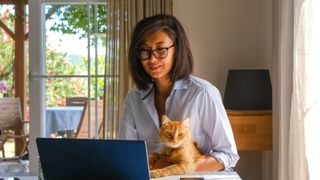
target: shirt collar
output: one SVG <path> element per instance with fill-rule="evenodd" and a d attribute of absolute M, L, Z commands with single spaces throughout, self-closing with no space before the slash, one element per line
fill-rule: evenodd
<path fill-rule="evenodd" d="M 183 89 L 187 89 L 187 79 L 179 79 L 181 80 L 177 80 L 174 84 L 172 92 L 174 90 Z"/>
<path fill-rule="evenodd" d="M 171 93 L 175 90 L 183 89 L 187 89 L 187 79 L 180 79 L 175 82 L 172 90 Z M 151 94 L 154 89 L 155 84 L 153 83 L 151 83 L 147 86 L 149 87 L 145 90 L 141 90 L 141 95 L 140 95 L 142 100 L 146 98 Z"/>
<path fill-rule="evenodd" d="M 140 96 L 143 101 L 145 98 L 147 98 L 147 95 L 148 97 L 153 90 L 154 88 L 154 83 L 151 83 L 147 86 L 149 87 L 145 90 L 141 90 Z"/>

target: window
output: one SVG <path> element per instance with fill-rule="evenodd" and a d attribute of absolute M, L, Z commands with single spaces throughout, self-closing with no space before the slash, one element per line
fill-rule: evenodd
<path fill-rule="evenodd" d="M 50 137 L 64 136 L 66 132 L 72 131 L 76 132 L 81 124 L 84 115 L 88 117 L 86 125 L 90 130 L 87 134 L 88 138 L 104 138 L 105 126 L 101 124 L 101 120 L 104 115 L 102 106 L 104 99 L 114 99 L 118 94 L 110 94 L 108 90 L 111 90 L 117 86 L 118 82 L 118 76 L 113 72 L 118 72 L 113 68 L 112 73 L 104 69 L 111 69 L 111 63 L 106 61 L 106 56 L 112 56 L 112 54 L 106 54 L 107 45 L 106 30 L 107 26 L 106 17 L 106 1 L 71 1 L 73 3 L 61 1 L 45 1 L 40 5 L 41 9 L 39 13 L 41 17 L 39 26 L 43 28 L 40 37 L 43 41 L 40 45 L 42 50 L 40 56 L 39 63 L 35 63 L 31 75 L 31 81 L 38 81 L 40 89 L 43 99 L 39 102 L 38 107 L 47 115 L 42 117 L 42 122 L 43 136 Z M 79 107 L 68 107 L 66 103 L 66 99 L 71 97 L 78 97 L 87 98 L 88 102 L 95 101 L 95 103 L 89 103 L 81 111 Z M 116 106 L 116 103 L 107 101 L 105 103 L 107 107 Z M 107 98 L 104 98 L 104 89 L 106 89 L 106 94 Z M 90 109 L 87 113 L 85 108 Z M 107 118 L 108 113 L 105 113 Z"/>

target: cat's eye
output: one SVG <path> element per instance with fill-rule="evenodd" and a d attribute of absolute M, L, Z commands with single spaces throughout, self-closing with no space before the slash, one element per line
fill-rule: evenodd
<path fill-rule="evenodd" d="M 167 130 L 166 134 L 168 137 L 172 137 L 172 132 L 168 131 Z"/>
<path fill-rule="evenodd" d="M 179 132 L 178 134 L 178 138 L 179 136 L 180 138 L 183 137 L 183 133 L 181 132 Z"/>

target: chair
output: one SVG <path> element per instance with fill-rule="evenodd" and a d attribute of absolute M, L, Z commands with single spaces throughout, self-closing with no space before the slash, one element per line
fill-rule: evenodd
<path fill-rule="evenodd" d="M 90 138 L 95 138 L 95 133 L 96 129 L 95 124 L 96 120 L 95 115 L 96 106 L 95 108 L 96 102 L 93 100 L 91 100 L 90 103 L 90 137 L 89 136 L 89 126 L 88 128 L 89 122 L 88 114 L 89 112 L 89 107 L 88 103 L 85 103 L 84 110 L 78 127 L 75 133 L 75 138 Z M 100 138 L 101 136 L 103 124 L 103 101 L 101 100 L 99 101 L 98 102 L 98 132 Z"/>
<path fill-rule="evenodd" d="M 25 133 L 24 128 L 26 123 L 30 123 L 27 121 L 23 121 L 22 118 L 20 106 L 20 100 L 19 98 L 11 97 L 6 97 L 4 98 L 0 98 L 0 132 L 1 130 L 0 139 L 0 149 L 2 152 L 2 157 L 0 160 L 1 161 L 5 160 L 18 159 L 23 156 L 26 151 L 28 151 L 29 136 Z M 15 146 L 16 148 L 15 153 L 16 157 L 6 157 L 5 154 L 5 143 L 10 139 L 15 139 Z"/>
<path fill-rule="evenodd" d="M 66 106 L 84 106 L 85 104 L 88 100 L 88 98 L 86 97 L 66 97 Z"/>

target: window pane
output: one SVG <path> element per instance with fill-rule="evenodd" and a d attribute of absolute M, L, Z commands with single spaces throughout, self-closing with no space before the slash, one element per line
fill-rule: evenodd
<path fill-rule="evenodd" d="M 46 22 L 45 24 L 46 30 L 47 72 L 48 75 L 56 74 L 77 75 L 88 75 L 88 44 L 90 44 L 90 67 L 91 75 L 95 75 L 95 60 L 98 60 L 98 74 L 103 74 L 104 72 L 105 64 L 104 66 L 106 33 L 105 32 L 106 26 L 105 9 L 105 5 L 90 5 L 90 30 L 88 30 L 88 20 L 87 6 L 86 4 L 60 5 L 55 4 L 55 5 L 45 5 L 46 18 Z M 88 34 L 90 34 L 90 42 L 88 42 Z M 67 64 L 67 68 L 63 67 Z"/>
<path fill-rule="evenodd" d="M 68 5 L 64 4 L 46 4 L 45 7 L 46 46 L 46 74 L 48 78 L 46 80 L 46 102 L 47 106 L 46 110 L 47 136 L 56 137 L 67 137 L 72 134 L 78 138 L 93 138 L 96 133 L 102 132 L 101 126 L 103 109 L 103 101 L 105 58 L 106 25 L 105 16 L 105 5 L 90 5 L 90 13 L 88 16 L 88 6 L 85 4 L 72 4 Z M 77 103 L 69 103 L 75 99 Z M 85 102 L 91 102 L 86 105 L 80 101 Z M 97 99 L 99 103 L 92 102 Z M 90 16 L 90 21 L 88 26 L 88 20 Z M 83 107 L 77 107 L 78 105 Z"/>

